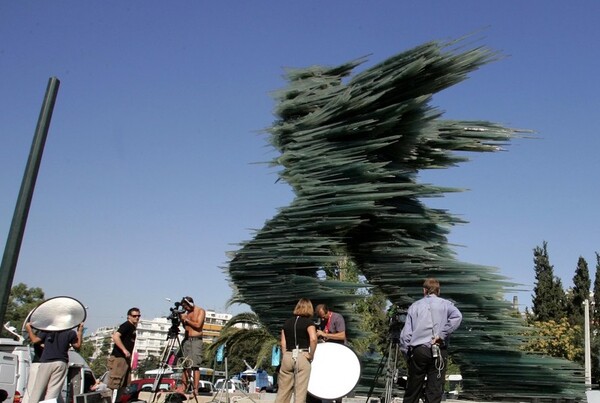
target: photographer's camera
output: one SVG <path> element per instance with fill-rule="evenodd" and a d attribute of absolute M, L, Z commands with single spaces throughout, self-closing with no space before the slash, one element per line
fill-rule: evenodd
<path fill-rule="evenodd" d="M 186 312 L 184 308 L 182 307 L 180 302 L 175 302 L 173 307 L 170 308 L 170 313 L 167 317 L 171 322 L 171 326 L 168 332 L 167 338 L 171 338 L 176 337 L 179 333 L 179 328 L 181 321 L 180 315 Z"/>

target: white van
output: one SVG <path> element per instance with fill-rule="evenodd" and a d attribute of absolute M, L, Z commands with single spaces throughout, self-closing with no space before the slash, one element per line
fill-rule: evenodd
<path fill-rule="evenodd" d="M 16 390 L 17 384 L 17 376 L 18 358 L 15 354 L 4 352 L 0 352 L 0 389 L 6 390 L 7 396 L 6 400 L 9 402 L 14 398 Z"/>
<path fill-rule="evenodd" d="M 232 393 L 237 392 L 248 393 L 248 391 L 244 385 L 240 380 L 236 379 L 232 379 L 228 380 L 225 387 L 225 379 L 218 379 L 214 385 L 214 390 L 216 393 L 225 392 Z"/>
<path fill-rule="evenodd" d="M 12 369 L 3 359 L 1 371 L 7 370 L 11 372 L 6 377 L 14 377 L 15 388 L 13 392 L 6 390 L 10 393 L 5 403 L 20 403 L 25 391 L 33 354 L 33 349 L 29 345 L 25 344 L 22 338 L 18 340 L 7 338 L 0 338 L 0 352 L 4 357 L 13 355 L 13 360 L 16 360 L 16 365 Z M 91 370 L 81 355 L 73 350 L 69 350 L 69 364 L 67 376 L 67 381 L 63 389 L 63 395 L 65 402 L 70 403 L 75 401 L 74 396 L 86 393 L 91 392 L 91 386 L 95 384 L 95 378 Z M 5 378 L 5 374 L 2 374 L 1 379 Z"/>

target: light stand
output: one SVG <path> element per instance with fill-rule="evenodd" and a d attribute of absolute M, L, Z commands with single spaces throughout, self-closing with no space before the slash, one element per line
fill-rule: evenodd
<path fill-rule="evenodd" d="M 222 354 L 224 364 L 225 374 L 225 379 L 221 388 L 217 392 L 213 398 L 209 403 L 218 402 L 222 402 L 218 398 L 220 394 L 224 392 L 225 396 L 225 403 L 230 403 L 230 398 L 228 385 L 229 381 L 227 354 L 227 347 L 225 343 L 221 346 L 223 347 Z M 245 391 L 241 390 L 241 391 L 248 399 L 254 403 L 256 403 Z M 217 358 L 217 362 L 219 361 Z"/>
<path fill-rule="evenodd" d="M 227 348 L 226 344 L 222 344 L 222 357 L 224 364 L 225 374 L 225 378 L 222 386 L 217 392 L 214 397 L 210 402 L 221 402 L 217 398 L 221 392 L 225 392 L 225 403 L 230 403 L 229 393 L 229 389 L 227 386 L 229 379 L 228 371 L 227 354 Z M 219 360 L 217 357 L 217 363 Z"/>

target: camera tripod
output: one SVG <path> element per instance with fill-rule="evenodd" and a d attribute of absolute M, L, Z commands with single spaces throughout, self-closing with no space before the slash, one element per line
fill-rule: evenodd
<path fill-rule="evenodd" d="M 172 325 L 168 331 L 167 338 L 168 342 L 163 351 L 160 358 L 159 369 L 158 374 L 157 374 L 152 387 L 152 397 L 151 402 L 154 403 L 158 395 L 160 383 L 166 371 L 177 357 L 177 352 L 181 350 L 181 344 L 179 340 L 179 323 L 172 318 Z M 187 377 L 188 382 L 192 384 L 192 393 L 196 402 L 198 403 L 197 392 L 193 386 L 193 376 L 191 368 L 185 361 L 184 359 L 181 366 L 184 372 L 183 376 Z"/>
<path fill-rule="evenodd" d="M 380 362 L 375 376 L 367 397 L 367 403 L 371 396 L 379 378 L 383 372 L 385 375 L 385 388 L 380 400 L 384 403 L 391 403 L 393 396 L 394 385 L 398 383 L 399 378 L 398 367 L 398 360 L 401 355 L 399 341 L 392 338 L 389 343 L 388 347 Z"/>
<path fill-rule="evenodd" d="M 399 359 L 403 357 L 400 348 L 400 335 L 406 319 L 406 311 L 394 304 L 388 309 L 387 316 L 389 319 L 389 327 L 388 331 L 389 343 L 380 362 L 375 376 L 367 397 L 367 401 L 371 396 L 374 389 L 381 374 L 385 373 L 385 388 L 381 400 L 384 403 L 391 403 L 393 396 L 393 392 L 395 384 L 399 384 L 401 380 L 398 367 Z"/>

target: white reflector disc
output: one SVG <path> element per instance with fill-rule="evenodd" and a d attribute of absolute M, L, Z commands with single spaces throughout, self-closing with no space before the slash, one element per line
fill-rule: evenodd
<path fill-rule="evenodd" d="M 51 298 L 45 301 L 32 311 L 29 317 L 31 325 L 34 328 L 43 331 L 58 331 L 70 329 L 76 327 L 86 319 L 86 311 L 84 306 L 76 299 L 69 297 L 62 296 Z"/>
<path fill-rule="evenodd" d="M 344 396 L 351 392 L 359 381 L 361 370 L 360 362 L 357 356 L 350 348 L 338 343 L 327 342 L 318 344 L 314 355 L 308 387 L 308 392 L 314 396 L 323 399 L 336 399 Z"/>

